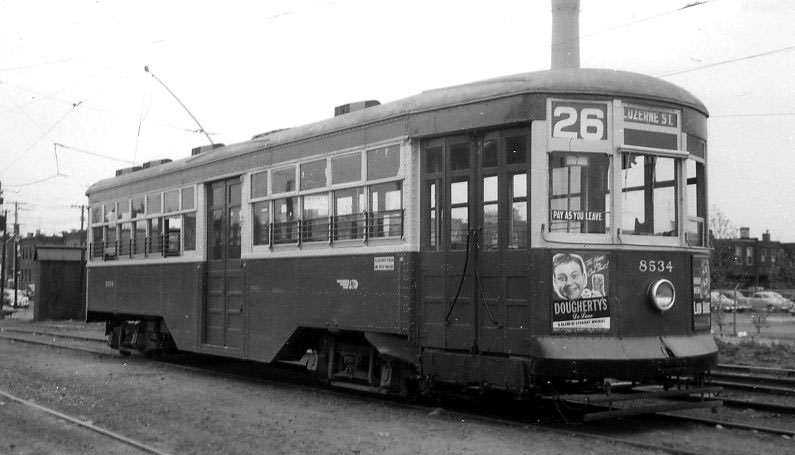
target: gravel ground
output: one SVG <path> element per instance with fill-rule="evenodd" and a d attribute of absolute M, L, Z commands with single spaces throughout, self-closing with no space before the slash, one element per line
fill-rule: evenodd
<path fill-rule="evenodd" d="M 605 454 L 640 453 L 637 448 L 573 436 L 566 436 L 536 428 L 518 428 L 458 420 L 454 416 L 379 404 L 349 396 L 283 384 L 255 383 L 178 370 L 171 366 L 137 359 L 114 358 L 0 340 L 0 390 L 79 418 L 170 453 L 202 453 L 365 454 L 478 454 L 485 453 L 560 454 L 564 453 Z M 60 424 L 23 406 L 0 399 L 0 454 L 45 453 L 136 453 L 115 443 L 81 433 L 74 437 L 67 424 Z M 650 429 L 634 419 L 612 424 L 598 424 L 590 429 L 596 434 L 619 436 L 651 442 L 679 441 L 698 453 L 734 454 L 759 453 L 771 455 L 795 453 L 793 440 L 735 431 L 719 430 L 677 423 Z M 795 318 L 771 318 L 765 331 L 793 333 Z M 61 329 L 101 333 L 100 326 L 64 322 Z M 18 318 L 0 323 L 4 327 L 31 324 Z"/>
<path fill-rule="evenodd" d="M 422 411 L 377 404 L 341 395 L 287 385 L 256 384 L 175 370 L 167 365 L 141 361 L 109 358 L 57 349 L 0 341 L 0 388 L 12 394 L 93 423 L 169 453 L 212 453 L 235 454 L 262 453 L 295 454 L 529 454 L 553 454 L 570 453 L 611 455 L 638 453 L 636 449 L 575 437 L 563 438 L 558 434 L 532 428 L 514 428 L 458 420 L 444 413 L 432 415 Z M 42 436 L 36 425 L 14 425 L 0 435 L 0 453 L 41 453 L 31 449 Z M 76 439 L 56 439 L 64 453 L 81 453 L 86 443 Z M 0 416 L 7 419 L 10 412 L 1 412 Z"/>

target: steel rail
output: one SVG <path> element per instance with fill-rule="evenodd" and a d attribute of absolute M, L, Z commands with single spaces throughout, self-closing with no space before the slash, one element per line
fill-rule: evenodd
<path fill-rule="evenodd" d="M 783 404 L 757 401 L 753 401 L 722 397 L 720 399 L 722 400 L 725 407 L 753 409 L 762 411 L 786 414 L 795 415 L 795 406 L 785 405 Z"/>
<path fill-rule="evenodd" d="M 101 338 L 82 335 L 54 332 L 34 329 L 34 330 L 23 329 L 12 327 L 0 328 L 0 333 L 4 332 L 26 334 L 38 336 L 42 336 L 42 335 L 68 339 L 87 341 L 93 341 L 105 343 L 108 340 L 104 337 Z"/>
<path fill-rule="evenodd" d="M 659 451 L 676 455 L 693 455 L 700 453 L 666 446 L 649 444 L 621 438 L 599 435 L 567 429 L 561 429 L 555 426 L 486 416 L 459 411 L 445 410 L 448 414 L 488 423 L 516 427 L 525 427 L 530 426 L 549 431 L 553 431 L 563 434 L 576 435 L 602 441 L 613 442 L 644 449 Z M 658 412 L 650 415 L 710 425 L 721 425 L 727 428 L 733 428 L 779 435 L 795 436 L 795 431 L 696 417 L 663 412 Z M 240 380 L 253 381 L 259 383 L 286 385 L 284 382 L 234 373 L 222 372 L 170 362 L 166 364 L 183 371 L 198 372 L 218 377 Z M 362 398 L 375 400 L 380 403 L 402 408 L 429 411 L 431 407 L 422 405 L 403 403 L 393 400 L 385 400 L 383 396 L 373 397 L 358 391 L 352 391 L 340 388 L 328 389 L 332 393 L 346 393 Z M 117 357 L 121 355 L 114 351 L 102 352 L 84 348 L 53 344 L 55 343 L 4 336 L 0 333 L 0 339 L 5 339 L 33 344 L 62 348 L 82 352 L 105 355 L 109 357 Z M 289 386 L 312 391 L 323 390 L 313 386 L 303 385 L 289 382 Z"/>
<path fill-rule="evenodd" d="M 701 455 L 701 453 L 662 445 L 657 445 L 574 430 L 570 427 L 561 428 L 556 426 L 488 416 L 461 411 L 445 409 L 440 412 L 437 407 L 433 406 L 402 402 L 382 396 L 374 396 L 369 393 L 341 388 L 324 389 L 295 382 L 276 381 L 261 377 L 256 377 L 172 363 L 165 364 L 182 371 L 196 372 L 222 378 L 240 380 L 257 383 L 286 385 L 292 388 L 315 392 L 326 390 L 329 393 L 342 394 L 384 405 L 392 406 L 397 408 L 418 411 L 430 415 L 446 415 L 459 420 L 463 419 L 516 428 L 526 428 L 531 427 L 542 431 L 546 431 L 565 436 L 574 436 L 591 440 L 619 444 L 656 453 L 664 453 L 674 455 Z M 31 344 L 62 348 L 79 352 L 104 355 L 111 357 L 120 357 L 118 353 L 114 351 L 104 353 L 89 349 L 55 344 L 48 342 L 4 336 L 0 332 L 0 339 L 15 341 Z M 150 360 L 141 358 L 137 359 L 145 362 Z"/>
<path fill-rule="evenodd" d="M 10 400 L 56 417 L 110 438 L 126 444 L 151 454 L 158 455 L 171 455 L 167 453 L 119 434 L 92 424 L 70 416 L 55 410 L 32 402 L 16 396 L 4 391 L 0 390 L 0 395 Z"/>
<path fill-rule="evenodd" d="M 754 372 L 761 372 L 769 375 L 782 376 L 795 377 L 795 369 L 762 366 L 734 364 L 718 364 L 717 369 L 712 371 L 719 371 L 723 370 L 728 371 L 744 371 L 749 373 Z"/>
<path fill-rule="evenodd" d="M 657 415 L 678 420 L 700 423 L 711 425 L 720 425 L 726 428 L 733 428 L 766 433 L 778 435 L 782 436 L 795 437 L 795 430 L 790 430 L 778 428 L 768 427 L 738 423 L 716 419 L 712 419 L 700 417 L 682 415 L 670 413 L 658 413 Z"/>

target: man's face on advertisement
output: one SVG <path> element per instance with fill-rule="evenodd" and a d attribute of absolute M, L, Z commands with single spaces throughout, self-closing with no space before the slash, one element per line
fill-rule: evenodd
<path fill-rule="evenodd" d="M 586 285 L 586 277 L 580 265 L 575 261 L 561 263 L 555 268 L 554 273 L 555 287 L 558 291 L 560 295 L 570 300 L 579 299 Z"/>

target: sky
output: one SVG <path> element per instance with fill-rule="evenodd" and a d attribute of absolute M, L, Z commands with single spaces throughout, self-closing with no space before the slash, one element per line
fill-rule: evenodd
<path fill-rule="evenodd" d="M 11 222 L 16 214 L 21 232 L 57 233 L 79 228 L 87 187 L 114 174 L 114 170 L 161 158 L 179 159 L 189 156 L 192 148 L 209 143 L 201 128 L 217 143 L 234 144 L 266 131 L 300 125 L 332 117 L 334 106 L 367 99 L 389 102 L 426 90 L 507 75 L 550 69 L 551 9 L 549 0 L 329 0 L 211 1 L 0 0 L 0 180 Z M 661 78 L 689 90 L 710 109 L 708 148 L 710 213 L 722 213 L 735 227 L 750 226 L 752 238 L 769 231 L 773 240 L 795 243 L 795 51 L 795 0 L 580 0 L 581 67 L 631 71 Z"/>

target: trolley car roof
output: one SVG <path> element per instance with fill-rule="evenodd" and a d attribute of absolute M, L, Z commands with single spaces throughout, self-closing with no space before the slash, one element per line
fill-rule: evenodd
<path fill-rule="evenodd" d="M 708 116 L 708 110 L 697 98 L 685 90 L 671 83 L 645 75 L 630 72 L 601 69 L 562 69 L 512 75 L 460 85 L 430 90 L 402 99 L 301 126 L 257 135 L 248 141 L 221 147 L 187 158 L 99 181 L 88 189 L 87 195 L 96 192 L 210 163 L 344 131 L 432 111 L 523 94 L 547 94 L 555 96 L 571 96 L 637 98 L 688 107 Z"/>

